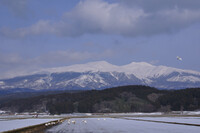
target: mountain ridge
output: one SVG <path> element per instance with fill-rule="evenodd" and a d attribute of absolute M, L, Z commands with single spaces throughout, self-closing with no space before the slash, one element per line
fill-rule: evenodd
<path fill-rule="evenodd" d="M 70 90 L 79 89 L 104 89 L 104 88 L 120 86 L 125 85 L 146 85 L 158 88 L 167 89 L 178 89 L 192 87 L 200 87 L 200 72 L 190 70 L 186 70 L 164 66 L 155 66 L 145 62 L 133 62 L 129 64 L 120 66 L 114 65 L 109 63 L 105 61 L 98 61 L 96 62 L 91 62 L 84 64 L 78 64 L 69 66 L 53 68 L 39 70 L 33 74 L 7 79 L 0 80 L 0 90 L 4 89 L 23 88 L 27 88 L 35 90 L 47 89 L 66 89 Z"/>
<path fill-rule="evenodd" d="M 76 72 L 94 71 L 97 72 L 97 71 L 110 72 L 115 72 L 113 71 L 120 72 L 126 72 L 128 74 L 134 74 L 134 72 L 131 72 L 131 69 L 138 69 L 138 67 L 143 67 L 143 71 L 144 69 L 144 67 L 151 67 L 151 69 L 170 69 L 171 71 L 174 70 L 178 70 L 179 72 L 183 72 L 187 71 L 188 72 L 197 74 L 197 72 L 200 76 L 200 72 L 192 70 L 187 70 L 170 67 L 161 65 L 157 66 L 152 65 L 146 62 L 132 62 L 128 64 L 119 66 L 118 65 L 114 65 L 105 61 L 97 61 L 95 62 L 91 62 L 83 64 L 78 64 L 67 66 L 61 67 L 49 68 L 40 70 L 35 72 L 36 73 L 43 72 L 41 71 L 46 72 L 44 71 L 51 73 L 71 71 Z M 123 69 L 125 70 L 122 70 Z"/>

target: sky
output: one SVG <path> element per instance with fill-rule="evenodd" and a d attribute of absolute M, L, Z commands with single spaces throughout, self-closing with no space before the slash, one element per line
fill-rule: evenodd
<path fill-rule="evenodd" d="M 133 62 L 146 62 L 155 65 L 161 65 L 183 69 L 187 69 L 191 70 L 200 71 L 200 2 L 199 0 L 109 0 L 0 0 L 0 79 L 7 78 L 25 74 L 44 68 L 57 67 L 103 60 L 115 65 L 124 65 Z M 181 61 L 177 60 L 175 56 L 180 56 L 183 60 Z"/>

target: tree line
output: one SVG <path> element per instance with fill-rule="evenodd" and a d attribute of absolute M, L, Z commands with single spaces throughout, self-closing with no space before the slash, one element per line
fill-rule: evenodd
<path fill-rule="evenodd" d="M 186 110 L 190 111 L 195 110 L 200 110 L 200 88 L 191 88 L 179 90 L 161 90 L 151 87 L 139 85 L 131 85 L 129 86 L 123 86 L 117 87 L 101 90 L 94 90 L 71 92 L 65 92 L 53 94 L 34 96 L 27 98 L 26 96 L 25 98 L 21 97 L 16 99 L 9 100 L 6 102 L 0 103 L 0 110 L 9 110 L 13 112 L 48 112 L 52 114 L 58 114 L 78 112 L 83 113 L 89 112 L 92 113 L 104 113 L 133 112 L 148 112 L 161 111 L 165 112 Z"/>

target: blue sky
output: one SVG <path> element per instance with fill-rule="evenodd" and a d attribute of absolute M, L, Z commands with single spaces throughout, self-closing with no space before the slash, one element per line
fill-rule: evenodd
<path fill-rule="evenodd" d="M 103 60 L 116 65 L 122 65 L 134 62 L 147 62 L 156 65 L 162 65 L 184 69 L 200 71 L 200 63 L 199 59 L 200 55 L 200 0 L 147 0 L 58 0 L 0 0 L 0 74 L 0 78 L 5 78 L 14 76 L 19 74 L 23 74 L 43 68 L 55 67 Z M 182 57 L 184 61 L 177 61 L 176 56 Z"/>

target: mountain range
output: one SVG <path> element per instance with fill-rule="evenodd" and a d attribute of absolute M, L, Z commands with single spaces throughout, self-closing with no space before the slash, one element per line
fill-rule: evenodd
<path fill-rule="evenodd" d="M 84 64 L 78 64 L 69 66 L 53 68 L 43 69 L 28 75 L 21 76 L 17 76 L 13 78 L 5 79 L 0 79 L 0 91 L 9 90 L 17 90 L 21 91 L 30 90 L 79 90 L 102 89 L 113 87 L 127 85 L 145 85 L 161 89 L 178 89 L 196 87 L 200 87 L 200 72 L 190 70 L 186 70 L 180 69 L 164 66 L 156 66 L 149 64 L 145 62 L 133 62 L 127 65 L 119 66 L 111 64 L 105 61 L 100 61 L 96 62 L 92 62 Z"/>

